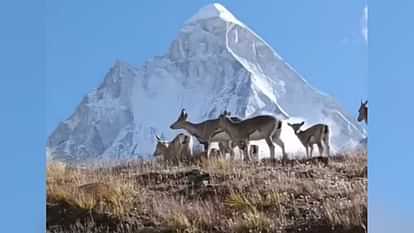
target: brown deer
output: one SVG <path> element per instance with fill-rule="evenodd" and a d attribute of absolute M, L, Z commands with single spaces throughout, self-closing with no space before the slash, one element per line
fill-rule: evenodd
<path fill-rule="evenodd" d="M 156 136 L 157 144 L 153 154 L 154 158 L 161 157 L 161 155 L 164 161 L 170 162 L 175 165 L 177 165 L 181 162 L 187 162 L 191 160 L 192 156 L 192 141 L 190 136 L 180 133 L 173 140 L 169 142 L 163 140 L 158 136 Z"/>
<path fill-rule="evenodd" d="M 306 150 L 306 154 L 307 158 L 311 158 L 313 151 L 313 145 L 317 143 L 321 158 L 324 151 L 324 147 L 326 147 L 328 157 L 330 156 L 329 133 L 329 127 L 324 124 L 318 124 L 314 125 L 307 129 L 303 131 L 299 129 L 304 125 L 303 121 L 300 123 L 293 124 L 289 123 L 288 124 L 294 131 L 296 135 L 304 146 Z M 309 152 L 310 149 L 310 154 Z"/>
<path fill-rule="evenodd" d="M 269 148 L 271 158 L 274 159 L 275 157 L 275 147 L 273 143 L 274 142 L 280 146 L 282 150 L 282 156 L 284 160 L 287 158 L 283 141 L 280 139 L 280 135 L 282 127 L 282 122 L 274 117 L 269 115 L 263 115 L 250 118 L 237 122 L 233 120 L 224 113 L 219 116 L 219 125 L 230 137 L 232 141 L 238 144 L 240 148 L 243 148 L 244 156 L 244 160 L 250 160 L 249 145 L 249 140 L 260 140 L 264 139 L 267 143 Z"/>
<path fill-rule="evenodd" d="M 219 123 L 219 119 L 212 119 L 208 120 L 198 123 L 194 123 L 187 121 L 188 115 L 183 108 L 178 118 L 170 127 L 172 129 L 184 129 L 190 134 L 197 138 L 200 143 L 204 145 L 204 149 L 207 153 L 209 150 L 209 145 L 213 142 L 219 142 L 219 146 L 221 153 L 225 154 L 226 152 L 230 152 L 231 157 L 234 157 L 234 154 L 229 137 L 223 134 L 223 130 L 220 130 Z M 232 117 L 233 120 L 241 120 L 238 118 Z M 230 114 L 229 112 L 225 112 L 226 116 Z"/>

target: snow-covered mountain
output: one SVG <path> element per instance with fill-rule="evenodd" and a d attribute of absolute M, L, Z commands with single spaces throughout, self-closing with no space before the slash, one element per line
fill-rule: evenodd
<path fill-rule="evenodd" d="M 304 119 L 307 125 L 322 122 L 327 123 L 331 129 L 331 142 L 336 149 L 356 144 L 367 135 L 364 129 L 339 106 L 332 97 L 322 93 L 312 87 L 263 40 L 234 16 L 220 4 L 211 4 L 202 8 L 185 23 L 166 55 L 152 58 L 141 66 L 131 65 L 125 62 L 117 61 L 106 75 L 102 84 L 83 98 L 76 110 L 68 119 L 60 123 L 48 139 L 47 152 L 49 158 L 70 161 L 97 159 L 122 159 L 137 155 L 147 156 L 153 152 L 155 143 L 154 134 L 160 134 L 167 138 L 173 137 L 177 132 L 169 129 L 169 125 L 176 120 L 181 109 L 186 108 L 190 120 L 196 122 L 216 117 L 225 109 L 243 118 L 263 113 L 270 114 L 291 121 Z M 286 142 L 288 151 L 294 151 L 302 147 L 290 128 L 284 124 L 282 139 Z"/>

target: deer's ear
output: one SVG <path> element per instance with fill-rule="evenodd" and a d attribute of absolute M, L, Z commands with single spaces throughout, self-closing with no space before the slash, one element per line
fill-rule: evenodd
<path fill-rule="evenodd" d="M 180 118 L 187 118 L 187 114 L 184 108 L 181 110 Z"/>
<path fill-rule="evenodd" d="M 368 103 L 368 100 L 366 100 L 364 104 L 365 105 L 369 104 Z"/>
<path fill-rule="evenodd" d="M 301 126 L 304 125 L 305 122 L 303 120 L 300 124 Z"/>
<path fill-rule="evenodd" d="M 157 135 L 155 136 L 157 141 L 160 142 L 161 140 L 161 138 Z"/>

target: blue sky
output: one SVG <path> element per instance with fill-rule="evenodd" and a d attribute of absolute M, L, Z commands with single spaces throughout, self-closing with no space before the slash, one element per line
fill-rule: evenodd
<path fill-rule="evenodd" d="M 0 104 L 1 108 L 0 121 L 0 143 L 1 147 L 0 166 L 0 226 L 1 232 L 45 232 L 45 158 L 44 149 L 46 133 L 45 114 L 45 42 L 44 5 L 40 2 L 15 0 L 17 1 L 1 2 L 0 7 L 0 62 L 1 66 L 0 91 Z"/>
<path fill-rule="evenodd" d="M 414 83 L 413 70 L 414 34 L 412 29 L 414 1 L 394 1 L 392 5 L 379 1 L 374 4 L 370 4 L 369 57 L 369 96 L 370 100 L 369 151 L 369 202 L 371 226 L 372 232 L 384 233 L 389 232 L 412 232 L 414 228 L 414 203 L 413 199 L 414 195 L 413 169 L 414 163 L 412 133 L 414 128 L 413 121 L 414 117 L 413 92 Z"/>
<path fill-rule="evenodd" d="M 67 117 L 78 103 L 83 95 L 98 85 L 115 59 L 122 59 L 134 64 L 141 64 L 146 58 L 164 53 L 183 22 L 207 1 L 184 1 L 180 4 L 172 1 L 122 1 L 107 1 L 97 4 L 84 1 L 78 3 L 47 1 L 47 8 L 43 2 L 16 0 L 0 5 L 0 49 L 1 79 L 0 104 L 1 108 L 0 139 L 2 150 L 0 158 L 0 182 L 2 186 L 0 194 L 0 220 L 2 232 L 44 232 L 45 214 L 45 172 L 44 147 L 47 135 L 59 121 Z M 369 42 L 368 47 L 361 38 L 360 23 L 364 1 L 324 1 L 269 1 L 265 4 L 242 1 L 223 1 L 224 5 L 274 47 L 278 52 L 316 87 L 335 96 L 351 112 L 369 89 L 370 111 L 369 144 L 369 230 L 376 233 L 401 232 L 411 232 L 414 227 L 413 219 L 414 201 L 412 139 L 414 112 L 412 100 L 414 83 L 412 61 L 414 35 L 412 29 L 414 3 L 410 1 L 378 1 L 369 3 Z"/>
<path fill-rule="evenodd" d="M 47 90 L 47 131 L 51 132 L 60 122 L 69 116 L 86 93 L 97 87 L 116 59 L 123 60 L 133 64 L 142 64 L 151 57 L 165 54 L 184 22 L 210 1 L 185 1 L 185 5 L 174 1 L 125 1 L 121 3 L 113 1 L 104 1 L 100 4 L 90 1 L 80 3 L 76 1 L 48 1 L 46 18 L 47 34 L 46 52 L 47 56 L 46 76 Z M 219 1 L 238 18 L 269 43 L 276 51 L 314 86 L 322 91 L 335 96 L 341 105 L 354 116 L 361 100 L 367 98 L 368 54 L 368 45 L 362 34 L 362 24 L 366 3 L 359 1 L 269 1 L 265 4 L 252 1 L 236 1 Z"/>

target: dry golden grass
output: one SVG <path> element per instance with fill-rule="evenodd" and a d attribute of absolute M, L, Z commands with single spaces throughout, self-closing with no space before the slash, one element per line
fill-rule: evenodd
<path fill-rule="evenodd" d="M 240 161 L 215 160 L 209 161 L 203 160 L 196 165 L 170 167 L 151 162 L 135 162 L 111 167 L 73 168 L 57 163 L 48 164 L 47 189 L 47 224 L 49 232 L 179 232 L 187 233 L 208 232 L 322 232 L 366 232 L 367 220 L 367 156 L 363 154 L 342 156 L 330 161 L 328 165 L 317 162 L 297 162 L 289 165 L 257 163 L 248 164 Z"/>

